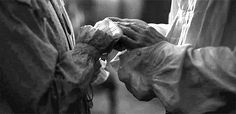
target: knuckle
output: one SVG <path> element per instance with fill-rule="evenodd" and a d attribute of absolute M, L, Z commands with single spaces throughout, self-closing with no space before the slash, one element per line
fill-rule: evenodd
<path fill-rule="evenodd" d="M 144 30 L 144 34 L 149 34 L 149 32 L 150 32 L 148 28 L 147 28 L 145 29 Z"/>
<path fill-rule="evenodd" d="M 153 27 L 149 26 L 148 25 L 147 29 L 150 30 L 155 29 Z"/>
<path fill-rule="evenodd" d="M 148 27 L 149 31 L 154 32 L 156 32 L 156 29 L 150 26 Z"/>

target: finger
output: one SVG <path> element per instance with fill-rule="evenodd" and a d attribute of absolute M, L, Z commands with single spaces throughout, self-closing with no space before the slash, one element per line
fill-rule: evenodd
<path fill-rule="evenodd" d="M 134 27 L 132 28 L 136 30 L 139 29 L 146 29 L 150 26 L 148 24 L 144 24 L 146 25 L 140 23 L 132 22 L 115 22 L 118 24 L 125 25 L 123 26 Z"/>
<path fill-rule="evenodd" d="M 159 36 L 157 37 L 163 40 L 166 40 L 165 37 L 154 28 L 153 27 L 149 27 L 148 30 L 151 31 L 151 32 L 156 34 L 156 36 Z"/>
<path fill-rule="evenodd" d="M 116 22 L 114 23 L 126 26 L 128 26 L 133 23 L 123 22 Z"/>
<path fill-rule="evenodd" d="M 79 32 L 85 32 L 94 31 L 96 29 L 92 26 L 90 25 L 87 25 L 80 27 Z"/>
<path fill-rule="evenodd" d="M 133 23 L 127 23 L 129 24 L 122 22 L 119 23 L 119 24 L 127 27 L 132 29 L 134 31 L 140 34 L 145 33 L 143 32 L 147 30 L 147 28 L 144 28 L 140 26 Z"/>
<path fill-rule="evenodd" d="M 78 38 L 76 39 L 76 43 L 79 42 L 84 42 L 88 37 L 89 39 L 90 32 L 94 31 L 93 32 L 95 31 L 92 29 L 93 27 L 89 25 L 87 25 L 85 26 L 80 27 L 78 34 Z"/>
<path fill-rule="evenodd" d="M 123 22 L 123 19 L 116 17 L 109 17 L 107 18 L 115 22 Z"/>
<path fill-rule="evenodd" d="M 126 18 L 122 19 L 117 17 L 109 17 L 107 18 L 115 22 L 133 22 L 146 23 L 144 21 L 137 19 L 130 19 Z"/>
<path fill-rule="evenodd" d="M 145 22 L 141 20 L 137 19 L 123 19 L 123 23 L 124 22 L 135 24 L 141 27 L 146 28 L 147 28 L 148 24 Z"/>
<path fill-rule="evenodd" d="M 117 17 L 108 17 L 108 19 L 112 20 L 114 22 L 121 22 L 134 23 L 143 23 L 141 24 L 145 23 L 146 24 L 145 22 L 137 19 L 130 19 L 126 18 L 122 19 Z"/>
<path fill-rule="evenodd" d="M 145 23 L 146 25 L 146 22 L 143 21 L 138 19 L 132 19 L 124 18 L 123 20 L 124 22 L 128 22 L 133 23 L 131 22 L 140 23 L 144 24 Z"/>
<path fill-rule="evenodd" d="M 139 33 L 143 33 L 145 30 L 146 29 L 140 26 L 135 25 L 137 24 L 129 24 L 128 26 L 135 31 Z"/>
<path fill-rule="evenodd" d="M 120 48 L 124 48 L 129 50 L 132 49 L 139 47 L 139 44 L 135 41 L 125 35 L 123 35 L 120 39 L 117 45 L 118 45 L 121 47 Z M 118 48 L 120 47 L 117 46 L 115 47 Z"/>
<path fill-rule="evenodd" d="M 124 35 L 129 36 L 127 37 L 134 39 L 132 40 L 136 40 L 138 38 L 139 34 L 135 31 L 129 27 L 122 25 L 118 25 L 122 30 Z"/>
<path fill-rule="evenodd" d="M 148 25 L 147 23 L 141 20 L 137 19 L 130 19 L 126 18 L 122 19 L 117 17 L 109 17 L 107 18 L 115 22 L 120 22 L 133 23 L 141 26 L 146 28 Z"/>

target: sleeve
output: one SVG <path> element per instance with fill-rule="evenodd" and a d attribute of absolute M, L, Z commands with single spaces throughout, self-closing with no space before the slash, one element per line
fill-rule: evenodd
<path fill-rule="evenodd" d="M 164 36 L 166 36 L 168 31 L 170 28 L 170 24 L 157 24 L 149 23 L 148 25 L 154 28 L 156 29 L 154 30 L 156 30 L 162 34 Z"/>
<path fill-rule="evenodd" d="M 236 54 L 227 47 L 208 47 L 196 49 L 192 48 L 191 45 L 176 46 L 167 42 L 161 42 L 157 44 L 152 46 L 134 50 L 127 53 L 119 57 L 121 61 L 119 72 L 118 70 L 119 79 L 125 83 L 127 88 L 134 96 L 140 100 L 149 100 L 155 97 L 159 98 L 165 107 L 169 110 L 179 108 L 183 108 L 183 110 L 191 110 L 200 111 L 196 109 L 208 108 L 204 110 L 211 110 L 213 105 L 216 107 L 222 103 L 217 100 L 215 102 L 215 97 L 222 91 L 228 91 L 236 94 Z"/>
<path fill-rule="evenodd" d="M 172 0 L 171 2 L 171 6 L 168 19 L 168 23 L 166 24 L 164 24 L 160 23 L 162 24 L 149 23 L 149 27 L 150 26 L 154 28 L 164 36 L 166 36 L 171 28 L 172 25 L 175 20 L 177 14 L 178 8 L 179 10 L 178 5 L 178 1 L 176 0 Z"/>
<path fill-rule="evenodd" d="M 82 110 L 82 108 L 87 106 L 81 103 L 80 99 L 84 96 L 84 91 L 88 88 L 88 84 L 96 72 L 95 66 L 96 67 L 99 54 L 93 47 L 85 44 L 77 44 L 74 50 L 66 51 L 66 44 L 63 40 L 60 32 L 58 32 L 60 24 L 48 15 L 54 11 L 49 10 L 45 12 L 41 9 L 42 5 L 48 4 L 48 1 L 40 0 L 42 1 L 24 0 L 8 0 L 10 1 L 0 0 L 0 46 L 1 44 L 0 53 L 0 99 L 4 100 L 4 104 L 9 106 L 13 113 L 61 113 L 65 112 L 70 113 L 85 113 L 84 111 L 80 112 L 77 110 Z M 44 2 L 44 4 L 37 4 L 40 2 Z"/>
<path fill-rule="evenodd" d="M 179 3 L 178 2 L 180 1 L 176 0 L 172 0 L 171 5 L 171 9 L 170 10 L 168 22 L 169 24 L 173 23 L 174 20 L 177 14 L 179 7 Z"/>

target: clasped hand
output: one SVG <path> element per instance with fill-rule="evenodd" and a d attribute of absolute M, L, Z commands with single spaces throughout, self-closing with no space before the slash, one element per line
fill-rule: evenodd
<path fill-rule="evenodd" d="M 146 23 L 146 22 L 136 19 L 122 19 L 114 17 L 111 17 L 103 20 L 104 22 L 110 20 L 116 24 L 122 32 L 120 36 L 121 37 L 114 37 L 106 32 L 98 29 L 95 27 L 88 25 L 80 28 L 78 37 L 76 41 L 76 43 L 85 43 L 93 47 L 98 51 L 100 55 L 99 54 L 100 58 L 103 54 L 108 53 L 113 49 L 120 50 L 118 51 L 125 50 L 125 49 L 130 50 L 143 47 L 150 46 L 157 43 L 165 40 L 164 36 L 157 31 Z"/>
<path fill-rule="evenodd" d="M 141 20 L 135 19 L 122 19 L 115 17 L 111 17 L 108 19 L 110 19 L 114 22 L 122 29 L 123 33 L 116 45 L 115 48 L 119 50 L 126 49 L 130 50 L 143 47 L 149 46 L 159 42 L 165 40 L 165 37 L 157 31 L 152 27 L 150 26 L 145 22 Z"/>
<path fill-rule="evenodd" d="M 130 50 L 143 47 L 149 46 L 154 44 L 165 40 L 165 37 L 157 31 L 152 27 L 147 24 L 146 22 L 136 19 L 122 19 L 114 17 L 109 17 L 108 19 L 112 20 L 121 29 L 123 33 L 120 38 L 114 38 L 106 33 L 91 26 L 87 26 L 81 27 L 79 37 L 80 38 L 76 41 L 79 42 L 87 43 L 93 46 L 101 52 L 99 53 L 109 53 L 112 49 L 113 48 L 120 51 L 126 49 Z"/>

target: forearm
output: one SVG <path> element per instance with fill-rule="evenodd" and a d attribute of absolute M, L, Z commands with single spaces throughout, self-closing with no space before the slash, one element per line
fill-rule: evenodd
<path fill-rule="evenodd" d="M 79 46 L 73 51 L 68 51 L 68 46 L 65 35 L 54 10 L 49 3 L 44 1 L 44 0 L 28 2 L 24 1 L 7 1 L 1 0 L 0 3 L 5 8 L 0 8 L 0 37 L 1 35 L 0 44 L 1 45 L 0 52 L 0 87 L 1 97 L 14 113 L 52 113 L 67 112 L 71 104 L 86 101 L 81 96 L 86 97 L 86 91 L 81 91 L 87 88 L 96 70 L 96 60 L 99 55 L 91 46 Z M 46 16 L 43 11 L 48 11 Z M 75 113 L 72 109 L 68 112 Z M 39 11 L 41 15 L 37 15 Z"/>
<path fill-rule="evenodd" d="M 180 95 L 179 90 L 179 86 L 181 82 L 183 82 L 184 77 L 191 77 L 188 82 L 193 78 L 199 77 L 199 79 L 210 80 L 212 81 L 221 87 L 231 91 L 235 91 L 235 87 L 236 73 L 235 69 L 236 65 L 235 55 L 232 51 L 225 47 L 209 47 L 198 49 L 192 49 L 191 45 L 179 46 L 174 45 L 167 42 L 160 42 L 160 43 L 153 45 L 149 47 L 142 48 L 131 51 L 121 57 L 121 66 L 119 70 L 119 78 L 123 81 L 134 96 L 141 100 L 146 97 L 149 99 L 152 97 L 150 93 L 154 92 L 159 99 L 167 106 L 175 104 L 180 101 L 179 100 Z M 192 84 L 201 83 L 197 81 Z"/>
<path fill-rule="evenodd" d="M 99 70 L 97 70 L 101 67 L 99 66 L 100 64 L 98 60 L 100 56 L 100 54 L 94 47 L 87 44 L 81 43 L 77 43 L 74 49 L 74 50 L 68 52 L 64 54 L 63 58 L 58 65 L 57 65 L 61 73 L 63 73 L 63 75 L 67 81 L 75 84 L 80 88 L 88 88 L 89 83 L 94 79 L 94 77 Z"/>
<path fill-rule="evenodd" d="M 180 111 L 183 113 L 200 113 L 211 112 L 218 113 L 217 109 L 224 106 L 229 103 L 227 99 L 234 99 L 236 91 L 236 60 L 235 53 L 227 47 L 208 47 L 196 49 L 192 48 L 191 45 L 179 46 L 168 44 L 167 45 L 163 45 L 163 49 L 159 50 L 157 49 L 158 58 L 162 64 L 157 64 L 156 69 L 159 73 L 154 75 L 153 81 L 151 86 L 153 91 L 166 107 L 170 112 Z M 229 94 L 232 96 L 227 96 Z M 201 110 L 201 112 L 197 111 Z"/>
<path fill-rule="evenodd" d="M 223 88 L 229 90 L 236 93 L 236 53 L 226 47 L 206 47 L 204 48 L 195 49 L 191 48 L 188 48 L 186 52 L 186 56 L 184 60 L 184 63 L 183 70 L 184 68 L 183 75 L 197 75 L 210 80 L 217 84 L 220 88 Z"/>

